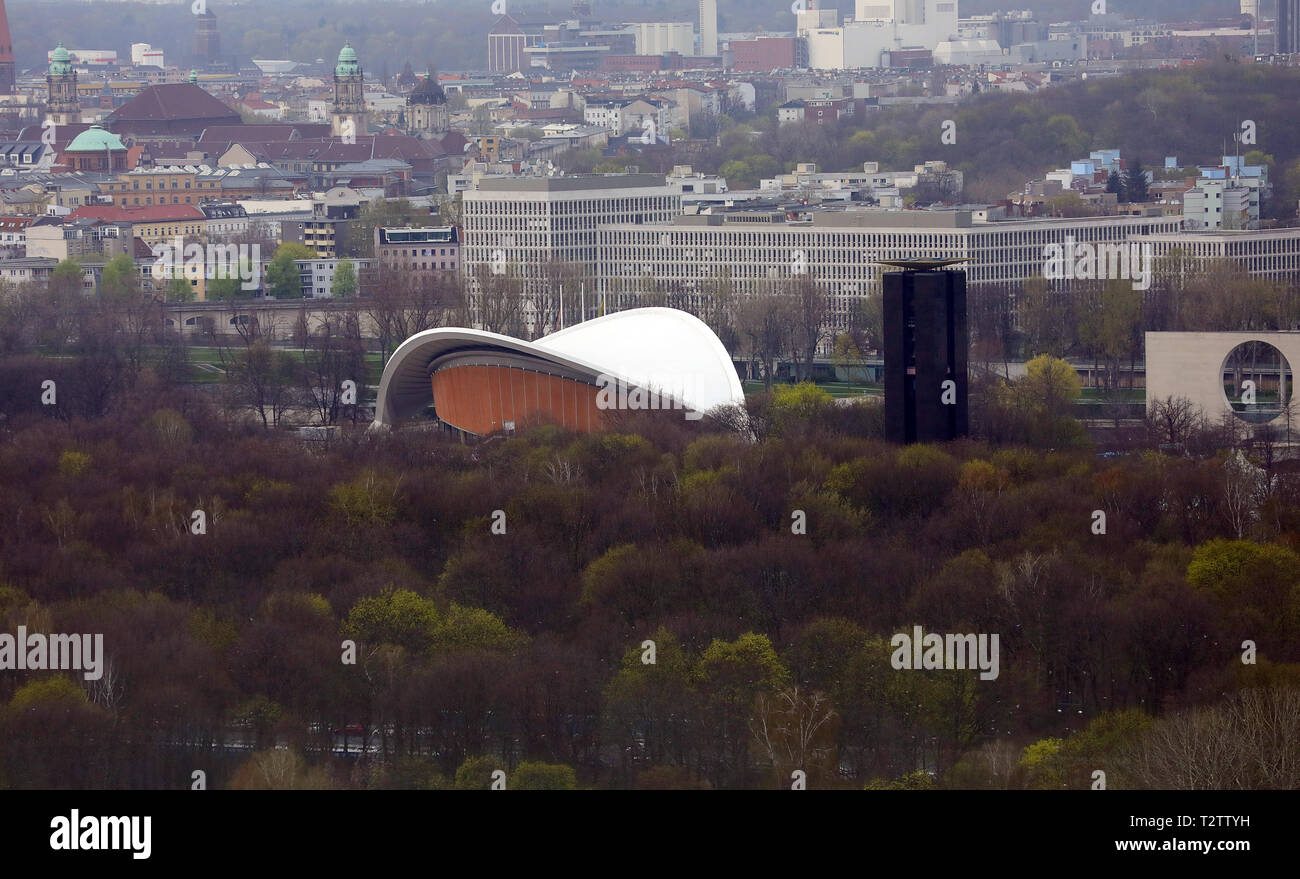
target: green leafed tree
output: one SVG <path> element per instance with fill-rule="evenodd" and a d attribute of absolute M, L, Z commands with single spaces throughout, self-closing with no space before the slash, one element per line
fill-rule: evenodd
<path fill-rule="evenodd" d="M 433 602 L 410 590 L 390 590 L 379 595 L 362 598 L 351 608 L 341 628 L 345 637 L 373 644 L 385 643 L 398 645 L 421 652 L 433 643 L 439 628 L 440 616 Z"/>
<path fill-rule="evenodd" d="M 269 291 L 276 299 L 285 299 L 302 298 L 301 276 L 296 261 L 316 258 L 315 251 L 298 242 L 289 241 L 281 244 L 266 269 L 266 283 Z"/>
<path fill-rule="evenodd" d="M 332 284 L 333 296 L 343 298 L 354 296 L 358 290 L 358 283 L 355 265 L 351 260 L 341 259 L 336 266 Z"/>
<path fill-rule="evenodd" d="M 562 764 L 524 761 L 519 764 L 509 776 L 507 789 L 516 790 L 576 790 L 577 784 L 575 771 L 572 767 Z"/>

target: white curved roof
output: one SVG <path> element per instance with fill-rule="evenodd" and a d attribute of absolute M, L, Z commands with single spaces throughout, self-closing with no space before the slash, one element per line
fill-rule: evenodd
<path fill-rule="evenodd" d="M 390 427 L 434 402 L 430 376 L 440 361 L 458 355 L 500 353 L 514 363 L 535 361 L 537 369 L 591 382 L 604 374 L 634 387 L 653 389 L 679 400 L 687 410 L 705 412 L 719 405 L 743 402 L 743 389 L 731 360 L 720 340 L 702 321 L 686 312 L 668 308 L 643 308 L 619 312 L 578 324 L 532 343 L 499 334 L 464 328 L 438 328 L 418 333 L 399 346 L 387 364 L 381 379 L 373 427 Z"/>

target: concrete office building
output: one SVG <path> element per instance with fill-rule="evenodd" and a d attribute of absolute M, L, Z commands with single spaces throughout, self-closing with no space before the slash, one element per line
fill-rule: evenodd
<path fill-rule="evenodd" d="M 638 305 L 647 278 L 694 306 L 707 295 L 710 282 L 726 275 L 737 296 L 762 295 L 800 272 L 809 272 L 830 297 L 830 326 L 837 332 L 845 331 L 850 308 L 855 301 L 881 289 L 882 268 L 876 262 L 885 259 L 964 259 L 968 284 L 1020 283 L 1044 275 L 1048 245 L 1065 245 L 1070 239 L 1081 244 L 1121 244 L 1136 236 L 1180 232 L 1180 217 L 1122 217 L 1032 220 L 977 223 L 971 211 L 875 211 L 812 212 L 810 220 L 790 221 L 782 211 L 680 216 L 669 225 L 650 226 L 622 220 L 599 228 L 596 281 L 599 292 L 608 309 Z"/>
<path fill-rule="evenodd" d="M 1151 246 L 1153 261 L 1158 263 L 1175 251 L 1181 252 L 1190 265 L 1202 266 L 1215 261 L 1230 261 L 1240 266 L 1252 276 L 1272 281 L 1300 281 L 1300 227 L 1266 230 L 1216 231 L 1182 231 L 1136 236 L 1133 242 Z"/>
<path fill-rule="evenodd" d="M 666 183 L 663 175 L 635 174 L 631 175 L 581 175 L 545 178 L 485 177 L 463 195 L 463 272 L 472 307 L 480 291 L 478 275 L 485 270 L 521 278 L 525 300 L 547 291 L 547 267 L 557 263 L 575 264 L 590 278 L 598 262 L 598 228 L 603 225 L 625 224 L 665 227 L 681 213 L 682 194 Z M 594 308 L 594 296 L 588 304 Z"/>

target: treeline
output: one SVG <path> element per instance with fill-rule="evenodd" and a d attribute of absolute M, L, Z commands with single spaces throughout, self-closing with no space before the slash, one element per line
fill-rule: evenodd
<path fill-rule="evenodd" d="M 1166 156 L 1177 156 L 1181 167 L 1220 162 L 1244 119 L 1256 122 L 1258 142 L 1242 146 L 1243 155 L 1268 164 L 1276 195 L 1265 207 L 1273 217 L 1293 218 L 1300 193 L 1300 134 L 1294 129 L 1291 96 L 1300 85 L 1300 71 L 1236 63 L 1208 62 L 1184 69 L 1143 71 L 1044 88 L 1033 94 L 982 92 L 956 105 L 920 108 L 897 107 L 868 111 L 864 118 L 836 123 L 776 125 L 774 107 L 758 120 L 723 127 L 720 146 L 692 147 L 691 154 L 658 161 L 668 165 L 677 159 L 713 173 L 726 173 L 731 187 L 756 186 L 760 179 L 793 170 L 798 162 L 815 162 L 824 170 L 859 170 L 865 161 L 880 162 L 885 169 L 905 170 L 928 160 L 944 160 L 965 174 L 967 200 L 995 202 L 1022 188 L 1026 182 L 1098 149 L 1118 148 L 1129 162 L 1140 160 L 1146 168 L 1162 168 Z M 946 119 L 956 122 L 956 142 L 948 145 L 939 140 Z M 942 71 L 934 72 L 934 83 L 943 83 Z"/>
<path fill-rule="evenodd" d="M 697 423 L 633 412 L 610 433 L 585 437 L 536 423 L 513 439 L 463 444 L 432 432 L 348 433 L 324 447 L 225 416 L 209 397 L 173 386 L 145 368 L 91 419 L 4 406 L 0 414 L 0 632 L 103 632 L 106 656 L 104 677 L 9 671 L 0 677 L 0 779 L 9 787 L 188 787 L 193 769 L 207 770 L 212 787 L 487 787 L 498 768 L 522 787 L 786 787 L 797 769 L 815 786 L 1078 787 L 1080 767 L 1107 769 L 1113 786 L 1183 786 L 1176 754 L 1211 728 L 1241 754 L 1242 775 L 1196 775 L 1202 784 L 1295 786 L 1285 727 L 1274 746 L 1232 737 L 1244 710 L 1285 723 L 1300 656 L 1300 475 L 1279 461 L 1222 454 L 1097 458 L 1085 444 L 1057 453 L 978 441 L 900 448 L 884 444 L 878 407 L 837 405 L 807 386 L 783 389 Z M 1000 676 L 982 681 L 977 671 L 896 671 L 889 638 L 917 624 L 929 632 L 999 633 Z M 41 384 L 6 361 L 3 387 L 39 396 Z M 87 360 L 45 361 L 75 375 Z M 1044 403 L 1035 418 L 1067 418 Z M 346 732 L 351 758 L 336 752 Z"/>

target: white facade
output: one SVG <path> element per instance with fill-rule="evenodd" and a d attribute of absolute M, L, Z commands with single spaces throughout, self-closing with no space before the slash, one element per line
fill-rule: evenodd
<path fill-rule="evenodd" d="M 545 267 L 555 262 L 580 264 L 588 274 L 595 271 L 597 260 L 597 228 L 603 224 L 622 223 L 668 224 L 681 213 L 682 197 L 661 175 L 638 174 L 634 175 L 583 175 L 568 177 L 483 177 L 474 189 L 463 193 L 463 226 L 462 269 L 471 303 L 479 293 L 477 275 L 486 267 L 497 274 L 507 273 L 523 278 L 526 298 L 546 290 Z"/>
<path fill-rule="evenodd" d="M 814 10 L 798 14 L 798 32 L 807 42 L 810 68 L 831 70 L 880 67 L 883 52 L 921 48 L 935 50 L 943 43 L 961 38 L 956 0 L 858 0 L 853 20 L 841 24 L 835 20 L 834 11 Z"/>
<path fill-rule="evenodd" d="M 957 66 L 1000 65 L 1009 61 L 996 40 L 988 39 L 984 40 L 949 40 L 941 42 L 934 50 L 933 56 L 936 63 Z"/>
<path fill-rule="evenodd" d="M 432 374 L 459 361 L 505 363 L 593 384 L 626 401 L 630 388 L 652 390 L 658 399 L 653 409 L 682 408 L 691 419 L 717 406 L 743 404 L 744 392 L 731 358 L 713 330 L 688 312 L 667 308 L 640 308 L 586 320 L 533 342 L 469 328 L 445 327 L 419 332 L 400 345 L 385 367 L 378 390 L 373 427 L 391 428 L 435 403 Z M 552 402 L 537 400 L 538 409 L 545 411 Z M 675 405 L 658 402 L 668 397 Z"/>
<path fill-rule="evenodd" d="M 1238 265 L 1252 276 L 1272 281 L 1294 281 L 1300 277 L 1300 227 L 1283 229 L 1238 231 L 1188 231 L 1138 236 L 1133 240 L 1151 246 L 1154 259 L 1158 261 L 1166 257 L 1174 250 L 1181 252 L 1186 260 L 1195 265 L 1218 261 L 1229 261 Z"/>
<path fill-rule="evenodd" d="M 1202 179 L 1195 188 L 1184 194 L 1184 209 L 1185 227 L 1189 230 L 1214 230 L 1253 229 L 1259 226 L 1259 190 L 1237 184 L 1233 181 Z"/>
<path fill-rule="evenodd" d="M 303 260 L 296 261 L 300 274 L 304 294 L 316 299 L 323 298 L 333 298 L 333 282 L 334 274 L 341 259 L 334 257 Z M 373 260 L 364 259 L 348 259 L 353 265 L 354 270 L 359 282 L 361 272 L 372 268 Z"/>
<path fill-rule="evenodd" d="M 1250 342 L 1265 342 L 1280 351 L 1290 368 L 1288 378 L 1293 380 L 1296 365 L 1300 363 L 1300 332 L 1150 332 L 1145 334 L 1146 362 L 1146 383 L 1148 407 L 1170 398 L 1186 398 L 1197 411 L 1212 422 L 1232 412 L 1233 408 L 1226 395 L 1225 385 L 1231 380 L 1224 367 L 1229 356 L 1238 345 Z M 1271 423 L 1282 428 L 1287 419 L 1280 413 Z"/>
<path fill-rule="evenodd" d="M 644 22 L 634 24 L 635 34 L 635 54 L 640 55 L 661 55 L 668 52 L 676 52 L 684 56 L 694 56 L 695 50 L 694 25 L 690 22 Z"/>
<path fill-rule="evenodd" d="M 611 102 L 588 102 L 584 110 L 584 124 L 601 127 L 609 130 L 616 135 L 622 135 L 628 131 L 628 123 L 627 104 L 621 101 Z"/>
<path fill-rule="evenodd" d="M 719 48 L 717 32 L 717 0 L 699 0 L 699 19 L 700 29 L 699 54 L 703 56 L 715 56 L 719 54 Z"/>
<path fill-rule="evenodd" d="M 161 68 L 165 67 L 164 60 L 164 53 L 162 49 L 156 48 L 147 43 L 132 43 L 131 48 L 131 57 L 133 66 L 153 66 Z"/>
<path fill-rule="evenodd" d="M 976 223 L 969 212 L 876 211 L 813 214 L 813 222 L 786 222 L 783 213 L 681 217 L 671 225 L 658 227 L 620 223 L 600 227 L 597 267 L 600 292 L 611 308 L 637 305 L 647 276 L 663 290 L 678 292 L 688 300 L 705 297 L 708 281 L 726 271 L 738 296 L 765 294 L 800 270 L 810 272 L 831 302 L 830 326 L 837 332 L 845 330 L 852 303 L 880 289 L 881 259 L 924 258 L 965 258 L 969 284 L 1020 283 L 1045 272 L 1044 248 L 1051 244 L 1064 244 L 1068 238 L 1087 243 L 1125 243 L 1138 235 L 1178 232 L 1179 217 L 1058 219 Z"/>

